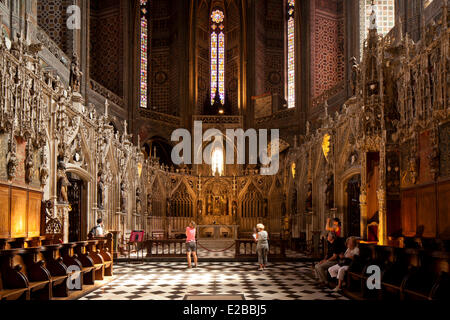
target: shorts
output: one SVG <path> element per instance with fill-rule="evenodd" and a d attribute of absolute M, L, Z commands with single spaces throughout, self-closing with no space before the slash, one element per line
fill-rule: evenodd
<path fill-rule="evenodd" d="M 190 241 L 192 242 L 187 242 L 186 245 L 186 252 L 196 252 L 197 250 L 196 242 L 194 241 Z"/>

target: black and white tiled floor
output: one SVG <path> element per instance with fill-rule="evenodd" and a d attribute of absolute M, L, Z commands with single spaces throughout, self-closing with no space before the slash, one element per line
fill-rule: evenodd
<path fill-rule="evenodd" d="M 115 265 L 115 280 L 101 288 L 85 296 L 80 300 L 182 300 L 188 295 L 244 295 L 245 300 L 345 300 L 346 298 L 327 289 L 320 288 L 313 276 L 313 271 L 310 263 L 273 263 L 263 272 L 258 271 L 254 263 L 226 262 L 220 262 L 202 263 L 198 269 L 187 269 L 185 263 L 167 262 L 152 262 L 139 265 L 132 265 L 121 263 Z"/>

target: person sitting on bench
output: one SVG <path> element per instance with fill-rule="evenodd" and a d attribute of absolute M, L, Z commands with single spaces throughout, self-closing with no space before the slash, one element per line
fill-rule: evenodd
<path fill-rule="evenodd" d="M 342 288 L 342 284 L 344 280 L 345 274 L 349 268 L 350 265 L 356 255 L 359 255 L 359 249 L 357 245 L 357 241 L 355 237 L 349 237 L 346 242 L 347 249 L 345 253 L 340 255 L 339 263 L 329 268 L 328 270 L 332 278 L 338 278 L 338 284 L 334 291 L 340 291 Z"/>
<path fill-rule="evenodd" d="M 339 255 L 343 253 L 344 249 L 339 237 L 337 238 L 335 233 L 329 232 L 327 237 L 328 247 L 327 254 L 326 258 L 321 261 L 315 265 L 315 270 L 316 276 L 322 285 L 327 285 L 328 283 L 327 276 L 327 272 L 329 268 L 337 264 L 338 264 Z"/>
<path fill-rule="evenodd" d="M 97 225 L 90 230 L 89 234 L 93 237 L 102 237 L 104 236 L 103 221 L 100 217 L 98 220 L 97 218 Z"/>

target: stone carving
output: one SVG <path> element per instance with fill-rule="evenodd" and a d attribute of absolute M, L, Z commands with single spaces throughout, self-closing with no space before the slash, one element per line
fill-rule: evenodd
<path fill-rule="evenodd" d="M 31 145 L 30 141 L 29 140 L 26 146 L 25 168 L 25 180 L 27 184 L 31 184 L 33 181 L 33 171 L 34 167 L 33 154 L 34 151 Z"/>
<path fill-rule="evenodd" d="M 83 75 L 80 69 L 78 56 L 74 52 L 73 56 L 70 69 L 70 79 L 69 84 L 73 92 L 79 93 L 80 91 L 82 75 Z"/>
<path fill-rule="evenodd" d="M 104 184 L 104 180 L 103 173 L 101 172 L 98 173 L 97 184 L 97 206 L 99 209 L 103 209 L 104 207 L 104 188 L 105 188 Z"/>
<path fill-rule="evenodd" d="M 57 190 L 58 202 L 61 203 L 67 203 L 68 201 L 68 186 L 70 186 L 70 183 L 67 177 L 66 172 L 66 166 L 63 160 L 59 158 L 58 162 L 57 173 Z"/>
<path fill-rule="evenodd" d="M 7 163 L 7 171 L 8 179 L 12 181 L 15 177 L 18 164 L 18 160 L 16 154 L 16 149 L 17 143 L 15 137 L 10 137 L 8 144 Z"/>
<path fill-rule="evenodd" d="M 360 67 L 357 63 L 357 59 L 354 57 L 352 57 L 351 60 L 351 67 L 352 73 L 351 84 L 352 92 L 353 96 L 356 96 L 357 92 L 357 86 L 359 78 L 360 71 Z"/>
<path fill-rule="evenodd" d="M 141 194 L 140 188 L 138 186 L 136 189 L 136 213 L 140 215 L 142 211 Z"/>
<path fill-rule="evenodd" d="M 46 184 L 49 176 L 48 159 L 45 149 L 43 149 L 41 153 L 41 159 L 40 178 L 40 182 L 42 187 L 44 187 Z"/>
<path fill-rule="evenodd" d="M 127 198 L 128 196 L 126 188 L 125 182 L 122 182 L 120 185 L 120 209 L 123 213 L 127 212 Z"/>

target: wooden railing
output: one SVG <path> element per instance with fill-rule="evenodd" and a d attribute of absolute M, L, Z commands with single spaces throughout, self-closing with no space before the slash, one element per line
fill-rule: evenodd
<path fill-rule="evenodd" d="M 256 249 L 257 245 L 253 239 L 239 239 L 235 241 L 235 250 L 236 248 L 235 256 L 236 258 L 249 257 L 254 257 L 258 254 Z M 276 239 L 278 240 L 269 240 L 269 258 L 286 258 L 286 253 L 285 251 L 286 247 L 286 240 L 282 240 Z"/>
<path fill-rule="evenodd" d="M 164 239 L 165 240 L 157 239 L 150 239 L 145 241 L 145 246 L 147 250 L 147 257 L 177 257 L 184 256 L 186 253 L 185 246 L 186 240 L 182 239 L 168 239 L 170 240 Z"/>

